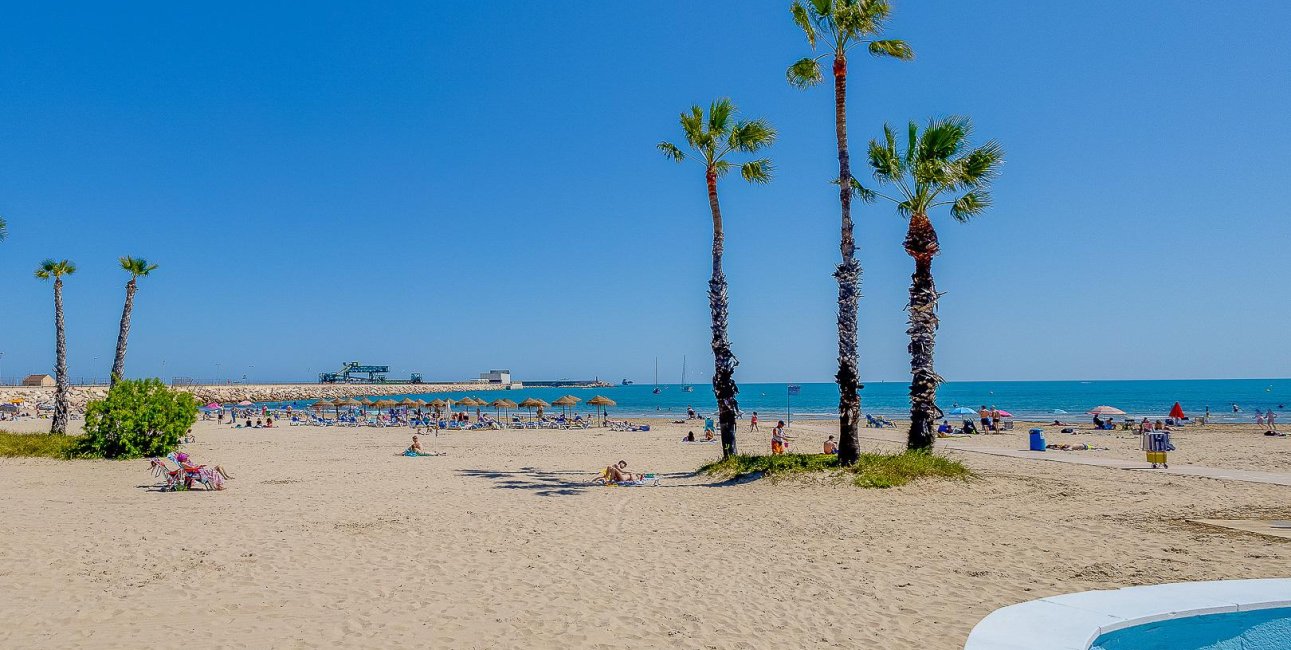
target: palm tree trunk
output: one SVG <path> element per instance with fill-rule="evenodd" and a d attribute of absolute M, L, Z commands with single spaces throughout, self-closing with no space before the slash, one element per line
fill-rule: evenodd
<path fill-rule="evenodd" d="M 916 261 L 910 289 L 908 334 L 910 338 L 908 349 L 911 356 L 912 383 L 910 387 L 911 421 L 908 437 L 908 449 L 929 451 L 933 448 L 935 422 L 943 416 L 936 404 L 936 390 L 943 379 L 934 371 L 934 349 L 938 318 L 936 311 L 938 297 L 931 270 L 932 259 L 939 251 L 937 235 L 926 215 L 914 214 L 911 218 L 905 244 L 906 251 Z"/>
<path fill-rule="evenodd" d="M 137 281 L 133 276 L 126 286 L 126 296 L 121 320 L 114 361 L 110 376 L 110 387 L 115 385 L 119 379 L 123 378 L 125 360 L 134 296 L 137 289 Z"/>
<path fill-rule="evenodd" d="M 55 407 L 51 427 L 51 433 L 66 434 L 69 407 L 68 402 L 70 388 L 66 362 L 66 348 L 64 314 L 62 298 L 62 282 L 61 277 L 56 277 L 54 284 L 54 293 L 56 336 L 56 386 Z"/>
<path fill-rule="evenodd" d="M 718 422 L 723 453 L 723 458 L 737 454 L 736 437 L 736 421 L 738 388 L 733 377 L 734 370 L 738 363 L 732 352 L 727 332 L 728 322 L 728 306 L 727 283 L 722 267 L 722 260 L 724 249 L 724 234 L 716 183 L 716 171 L 710 167 L 706 175 L 708 195 L 713 222 L 713 242 L 712 249 L 713 265 L 708 294 L 711 313 L 712 347 L 715 363 L 715 373 L 713 379 L 714 393 L 718 406 Z"/>
<path fill-rule="evenodd" d="M 833 70 L 835 86 L 836 130 L 838 152 L 841 214 L 840 262 L 834 275 L 838 282 L 838 356 L 839 368 L 836 377 L 839 389 L 839 462 L 845 466 L 854 464 L 859 457 L 860 447 L 859 439 L 860 397 L 857 344 L 858 338 L 858 310 L 860 267 L 855 258 L 855 244 L 851 211 L 852 188 L 846 126 L 846 77 L 847 65 L 845 55 L 840 52 L 835 55 Z"/>

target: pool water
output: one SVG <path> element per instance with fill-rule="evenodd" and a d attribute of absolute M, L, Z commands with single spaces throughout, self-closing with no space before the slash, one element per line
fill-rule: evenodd
<path fill-rule="evenodd" d="M 1291 650 L 1291 608 L 1284 607 L 1249 611 L 1202 615 L 1168 620 L 1129 627 L 1102 635 L 1095 640 L 1090 650 Z"/>

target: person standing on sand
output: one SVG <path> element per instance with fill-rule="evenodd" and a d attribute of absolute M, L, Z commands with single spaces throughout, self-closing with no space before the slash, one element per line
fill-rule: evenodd
<path fill-rule="evenodd" d="M 978 413 L 982 427 L 983 433 L 988 433 L 991 429 L 990 413 L 984 404 L 979 409 Z"/>
<path fill-rule="evenodd" d="M 786 453 L 788 449 L 787 440 L 783 431 L 785 425 L 784 421 L 779 421 L 776 427 L 773 427 L 771 439 L 771 451 L 772 455 L 780 455 Z"/>
<path fill-rule="evenodd" d="M 750 418 L 750 431 L 759 431 L 758 422 L 758 416 L 757 412 L 753 412 Z"/>
<path fill-rule="evenodd" d="M 1269 430 L 1277 432 L 1276 425 L 1276 415 L 1272 408 L 1270 408 L 1267 414 L 1266 419 Z"/>

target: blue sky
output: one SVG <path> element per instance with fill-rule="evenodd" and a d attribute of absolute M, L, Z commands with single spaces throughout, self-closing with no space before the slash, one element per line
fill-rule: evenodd
<path fill-rule="evenodd" d="M 695 380 L 711 372 L 705 292 L 711 231 L 699 168 L 665 162 L 653 145 L 676 136 L 678 111 L 723 95 L 779 127 L 775 182 L 760 188 L 731 179 L 722 186 L 734 341 L 741 381 L 827 381 L 834 373 L 837 224 L 831 95 L 827 87 L 801 92 L 784 83 L 784 67 L 808 51 L 783 1 L 730 0 L 701 3 L 240 3 L 31 3 L 9 6 L 0 28 L 0 209 L 11 235 L 1 246 L 0 372 L 8 377 L 53 367 L 50 287 L 30 276 L 42 257 L 71 257 L 81 268 L 66 287 L 71 375 L 103 376 L 110 363 L 125 275 L 114 267 L 118 255 L 142 255 L 162 266 L 139 290 L 128 368 L 131 375 L 305 379 L 351 358 L 448 379 L 506 366 L 526 378 L 651 376 L 655 356 L 672 382 L 686 354 Z M 853 56 L 849 113 L 852 148 L 858 153 L 883 124 L 961 112 L 1007 149 L 1007 166 L 995 189 L 996 207 L 970 226 L 936 215 L 944 251 L 933 266 L 943 298 L 937 364 L 947 379 L 1152 378 L 1285 376 L 1291 357 L 1283 256 L 1291 229 L 1279 191 L 1291 184 L 1291 131 L 1283 127 L 1291 100 L 1290 4 L 1269 0 L 1218 5 L 1188 1 L 1068 3 L 994 0 L 956 3 L 898 1 L 888 36 L 908 39 L 919 56 L 911 64 Z M 900 248 L 904 225 L 887 205 L 856 209 L 863 267 L 862 374 L 871 380 L 906 377 L 904 303 L 912 264 Z"/>

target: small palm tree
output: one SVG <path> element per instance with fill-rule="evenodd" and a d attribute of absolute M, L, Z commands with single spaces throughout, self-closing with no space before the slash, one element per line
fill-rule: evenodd
<path fill-rule="evenodd" d="M 62 298 L 63 277 L 72 274 L 76 271 L 76 265 L 67 259 L 56 261 L 52 259 L 45 259 L 35 271 L 35 276 L 40 279 L 54 279 L 54 295 L 56 338 L 56 386 L 55 407 L 51 428 L 51 433 L 65 434 L 69 415 L 69 407 L 68 400 L 70 388 L 66 362 L 66 347 L 64 313 Z"/>
<path fill-rule="evenodd" d="M 851 209 L 852 185 L 846 123 L 847 53 L 853 45 L 865 45 L 872 55 L 908 60 L 913 58 L 913 52 L 903 40 L 877 40 L 892 12 L 887 0 L 810 0 L 806 3 L 796 0 L 790 8 L 795 23 L 804 31 L 812 50 L 820 40 L 827 51 L 814 57 L 806 57 L 794 63 L 787 71 L 788 83 L 800 88 L 807 88 L 822 82 L 820 60 L 831 53 L 835 96 L 835 117 L 841 212 L 840 262 L 834 274 L 838 282 L 838 372 L 840 429 L 839 462 L 844 465 L 854 464 L 859 457 L 860 388 L 858 362 L 858 304 L 861 267 L 856 259 Z"/>
<path fill-rule="evenodd" d="M 951 117 L 930 122 L 921 133 L 914 122 L 909 123 L 905 150 L 898 150 L 895 132 L 885 124 L 883 142 L 870 141 L 869 161 L 878 182 L 893 185 L 900 190 L 899 196 L 889 196 L 855 183 L 853 187 L 864 200 L 871 201 L 880 198 L 893 202 L 909 223 L 904 245 L 906 251 L 915 261 L 908 307 L 912 381 L 910 389 L 911 413 L 908 448 L 927 451 L 933 444 L 933 424 L 943 415 L 935 402 L 937 389 L 942 380 L 934 371 L 933 356 L 936 330 L 939 322 L 936 310 L 938 298 L 931 270 L 932 259 L 940 252 L 938 238 L 928 213 L 933 207 L 950 206 L 949 214 L 955 221 L 966 222 L 990 206 L 987 188 L 1003 162 L 1003 150 L 994 140 L 974 148 L 969 143 L 971 124 L 967 118 Z"/>
<path fill-rule="evenodd" d="M 7 223 L 2 216 L 0 218 L 0 241 L 4 241 L 7 237 Z"/>
<path fill-rule="evenodd" d="M 728 320 L 728 298 L 727 283 L 723 270 L 724 230 L 716 183 L 736 166 L 726 156 L 733 154 L 753 154 L 771 145 L 775 141 L 776 131 L 763 119 L 743 120 L 736 119 L 737 109 L 729 99 L 723 98 L 711 103 L 707 116 L 698 104 L 679 116 L 686 144 L 699 156 L 699 162 L 704 166 L 707 192 L 713 227 L 712 268 L 708 294 L 711 313 L 712 348 L 715 362 L 714 393 L 718 406 L 719 426 L 724 457 L 736 454 L 737 386 L 732 375 L 738 362 L 732 352 L 727 330 Z M 741 175 L 747 182 L 769 183 L 772 170 L 771 162 L 763 157 L 740 164 Z M 686 159 L 686 155 L 677 145 L 662 141 L 658 146 L 666 157 L 679 163 Z"/>
<path fill-rule="evenodd" d="M 148 276 L 151 272 L 158 268 L 156 264 L 151 265 L 143 258 L 127 257 L 119 258 L 120 267 L 132 276 L 126 285 L 126 296 L 119 331 L 114 360 L 110 376 L 110 385 L 114 386 L 123 377 L 126 352 L 135 292 L 137 291 L 137 278 Z"/>

